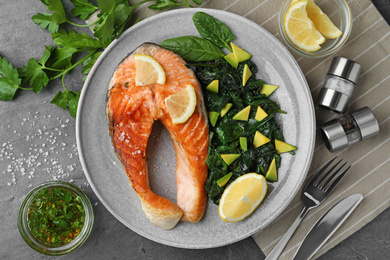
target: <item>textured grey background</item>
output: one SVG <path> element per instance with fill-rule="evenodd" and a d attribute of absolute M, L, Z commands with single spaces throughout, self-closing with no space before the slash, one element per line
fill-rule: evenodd
<path fill-rule="evenodd" d="M 203 250 L 189 250 L 170 247 L 153 242 L 138 235 L 125 227 L 108 212 L 92 192 L 82 171 L 75 146 L 75 120 L 65 111 L 49 103 L 56 93 L 62 89 L 60 82 L 55 81 L 37 95 L 26 91 L 20 92 L 13 102 L 0 102 L 0 221 L 1 225 L 0 248 L 0 259 L 50 259 L 29 248 L 19 234 L 16 224 L 17 214 L 24 195 L 33 187 L 46 180 L 53 179 L 72 181 L 86 191 L 94 206 L 96 219 L 94 229 L 90 237 L 82 247 L 68 255 L 56 258 L 67 259 L 264 259 L 264 255 L 251 238 L 225 247 Z M 25 65 L 30 57 L 39 59 L 43 52 L 43 45 L 48 45 L 52 43 L 50 34 L 33 23 L 30 18 L 38 12 L 45 12 L 45 7 L 37 0 L 33 1 L 13 0 L 15 1 L 1 0 L 0 11 L 0 56 L 5 57 L 17 67 Z M 373 221 L 320 258 L 321 260 L 330 259 L 390 259 L 390 209 L 387 209 Z M 66 77 L 66 84 L 69 89 L 80 90 L 82 86 L 82 77 L 79 71 L 74 71 Z M 372 0 L 384 16 L 390 23 L 390 0 Z M 68 4 L 65 10 L 70 11 L 72 5 Z"/>

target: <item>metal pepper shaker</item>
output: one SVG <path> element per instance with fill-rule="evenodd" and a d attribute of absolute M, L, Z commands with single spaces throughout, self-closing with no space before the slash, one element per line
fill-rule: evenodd
<path fill-rule="evenodd" d="M 371 110 L 367 107 L 363 107 L 355 111 L 325 123 L 320 129 L 321 130 L 321 134 L 329 151 L 332 152 L 342 149 L 373 136 L 377 135 L 379 132 L 379 125 L 375 116 Z"/>
<path fill-rule="evenodd" d="M 325 79 L 324 83 L 318 96 L 317 101 L 318 105 L 334 112 L 339 113 L 344 113 L 347 108 L 349 100 L 353 92 L 361 71 L 361 65 L 352 60 L 342 57 L 334 57 L 331 64 Z"/>

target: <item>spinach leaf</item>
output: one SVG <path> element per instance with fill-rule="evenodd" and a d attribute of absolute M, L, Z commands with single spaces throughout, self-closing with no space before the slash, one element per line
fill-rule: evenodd
<path fill-rule="evenodd" d="M 215 45 L 211 42 L 207 40 L 198 37 L 192 36 L 183 36 L 181 37 L 168 39 L 163 41 L 161 44 L 164 48 L 168 49 L 180 55 L 184 59 L 192 62 L 209 61 L 217 59 L 223 57 L 224 53 L 220 49 L 220 48 Z"/>
<path fill-rule="evenodd" d="M 231 122 L 223 124 L 222 124 L 216 128 L 216 134 L 217 132 L 219 138 L 224 145 L 228 144 L 228 143 L 238 139 L 241 135 L 244 129 L 243 127 L 239 125 L 238 121 L 231 121 Z"/>
<path fill-rule="evenodd" d="M 212 42 L 219 47 L 225 47 L 232 52 L 229 42 L 234 41 L 235 37 L 230 31 L 228 27 L 223 23 L 217 19 L 203 12 L 198 12 L 193 15 L 193 21 L 200 35 L 204 38 Z"/>

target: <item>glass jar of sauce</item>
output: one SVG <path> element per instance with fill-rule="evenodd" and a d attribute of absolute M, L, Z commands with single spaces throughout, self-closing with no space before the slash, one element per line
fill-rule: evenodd
<path fill-rule="evenodd" d="M 93 209 L 89 199 L 83 191 L 76 186 L 70 183 L 59 181 L 48 181 L 31 190 L 24 200 L 19 210 L 18 223 L 19 230 L 22 237 L 30 247 L 39 252 L 46 255 L 62 255 L 70 252 L 81 246 L 87 239 L 92 229 L 94 221 Z"/>

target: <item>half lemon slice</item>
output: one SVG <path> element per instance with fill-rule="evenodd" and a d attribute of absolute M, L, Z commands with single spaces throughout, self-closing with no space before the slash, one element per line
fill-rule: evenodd
<path fill-rule="evenodd" d="M 151 84 L 156 83 L 164 85 L 166 80 L 165 72 L 161 65 L 152 57 L 148 55 L 141 54 L 137 54 L 134 56 L 135 58 L 136 77 L 135 80 L 136 86 L 142 86 Z"/>
<path fill-rule="evenodd" d="M 197 99 L 195 91 L 192 85 L 189 84 L 186 88 L 175 94 L 171 95 L 165 99 L 165 103 L 168 111 L 172 119 L 173 124 L 178 124 L 186 122 L 189 118 L 194 112 L 197 104 Z"/>
<path fill-rule="evenodd" d="M 227 222 L 236 222 L 242 220 L 248 216 L 260 205 L 264 198 L 266 194 L 267 190 L 267 184 L 264 176 L 256 173 L 249 173 L 239 177 L 230 184 L 224 191 L 220 200 L 219 205 L 219 214 L 222 219 Z"/>
<path fill-rule="evenodd" d="M 308 0 L 301 0 L 295 2 L 290 6 L 285 15 L 284 22 L 284 29 L 288 38 L 291 40 L 294 45 L 303 50 L 311 52 L 317 51 L 321 48 L 320 45 L 325 42 L 325 38 L 318 32 L 313 23 L 309 18 L 306 9 L 307 3 L 308 5 Z"/>

